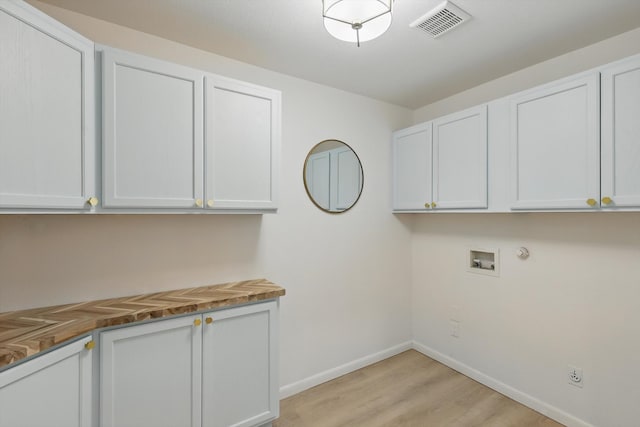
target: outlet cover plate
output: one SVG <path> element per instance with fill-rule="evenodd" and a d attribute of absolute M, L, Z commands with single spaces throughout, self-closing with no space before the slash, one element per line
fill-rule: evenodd
<path fill-rule="evenodd" d="M 584 383 L 583 373 L 582 369 L 572 365 L 568 365 L 567 370 L 567 382 L 572 385 L 576 387 L 583 388 L 583 381 Z"/>

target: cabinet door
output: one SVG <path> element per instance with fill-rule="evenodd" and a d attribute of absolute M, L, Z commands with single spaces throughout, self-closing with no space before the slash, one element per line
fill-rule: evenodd
<path fill-rule="evenodd" d="M 103 84 L 103 207 L 136 208 L 187 208 L 196 207 L 196 200 L 203 198 L 203 74 L 197 70 L 113 49 L 107 48 L 102 52 Z"/>
<path fill-rule="evenodd" d="M 202 327 L 195 324 L 200 322 L 200 316 L 190 316 L 166 320 L 104 332 L 100 334 L 100 427 L 197 427 L 201 425 L 201 363 Z"/>
<path fill-rule="evenodd" d="M 279 413 L 277 343 L 278 326 L 277 321 L 277 303 L 272 301 L 253 305 L 215 312 L 205 315 L 203 349 L 203 427 L 246 427 L 260 425 L 276 418 Z"/>
<path fill-rule="evenodd" d="M 16 366 L 0 373 L 0 427 L 90 427 L 92 423 L 91 409 L 92 405 L 92 354 L 84 346 L 91 338 L 86 338 L 64 346 Z"/>
<path fill-rule="evenodd" d="M 602 74 L 602 145 L 601 149 L 602 191 L 602 207 L 640 207 L 640 59 L 636 57 L 604 70 Z"/>
<path fill-rule="evenodd" d="M 305 173 L 306 187 L 310 194 L 312 200 L 321 208 L 326 210 L 330 210 L 330 193 L 331 183 L 330 178 L 331 166 L 331 159 L 329 151 L 316 153 L 309 156 L 308 160 L 305 164 Z"/>
<path fill-rule="evenodd" d="M 206 172 L 205 189 L 208 209 L 225 209 L 272 210 L 277 208 L 277 192 L 280 137 L 280 92 L 214 76 L 206 76 Z"/>
<path fill-rule="evenodd" d="M 434 120 L 433 125 L 433 200 L 437 209 L 474 208 L 487 208 L 487 106 L 481 106 Z"/>
<path fill-rule="evenodd" d="M 336 189 L 332 192 L 335 196 L 335 200 L 332 207 L 335 206 L 335 210 L 342 211 L 351 207 L 357 200 L 360 196 L 363 182 L 363 175 L 360 162 L 354 151 L 348 147 L 331 150 L 332 163 L 334 172 L 332 175 L 332 186 Z"/>
<path fill-rule="evenodd" d="M 0 6 L 0 207 L 15 208 L 88 209 L 87 199 L 93 196 L 95 186 L 94 73 L 94 44 L 23 2 L 1 0 Z"/>
<path fill-rule="evenodd" d="M 432 123 L 426 123 L 395 132 L 393 136 L 392 148 L 393 168 L 393 209 L 397 211 L 410 210 L 423 210 L 430 209 L 430 204 L 432 200 Z"/>
<path fill-rule="evenodd" d="M 599 111 L 599 73 L 592 73 L 587 76 L 542 87 L 511 98 L 511 153 L 512 209 L 586 209 L 598 207 L 600 188 Z"/>

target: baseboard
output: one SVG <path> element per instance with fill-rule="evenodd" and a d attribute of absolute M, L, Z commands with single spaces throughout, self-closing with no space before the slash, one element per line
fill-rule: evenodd
<path fill-rule="evenodd" d="M 594 427 L 594 426 L 580 419 L 538 399 L 503 383 L 471 367 L 418 342 L 414 341 L 412 348 L 427 356 L 500 393 L 532 409 L 569 427 Z"/>
<path fill-rule="evenodd" d="M 280 398 L 283 399 L 313 387 L 364 367 L 383 360 L 413 348 L 413 341 L 408 341 L 381 351 L 355 360 L 331 369 L 322 372 L 296 382 L 280 387 Z"/>

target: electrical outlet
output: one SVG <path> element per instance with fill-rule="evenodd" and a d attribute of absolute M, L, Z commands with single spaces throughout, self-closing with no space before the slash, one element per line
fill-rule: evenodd
<path fill-rule="evenodd" d="M 574 386 L 581 388 L 583 387 L 583 373 L 582 369 L 568 364 L 568 383 Z"/>
<path fill-rule="evenodd" d="M 450 320 L 450 334 L 452 337 L 459 338 L 460 330 L 460 321 Z"/>

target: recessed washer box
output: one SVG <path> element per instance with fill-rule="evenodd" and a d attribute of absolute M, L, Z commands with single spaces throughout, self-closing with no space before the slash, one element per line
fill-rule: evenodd
<path fill-rule="evenodd" d="M 489 248 L 468 248 L 466 260 L 467 271 L 473 273 L 494 276 L 498 277 L 500 272 L 499 265 L 499 249 Z"/>

